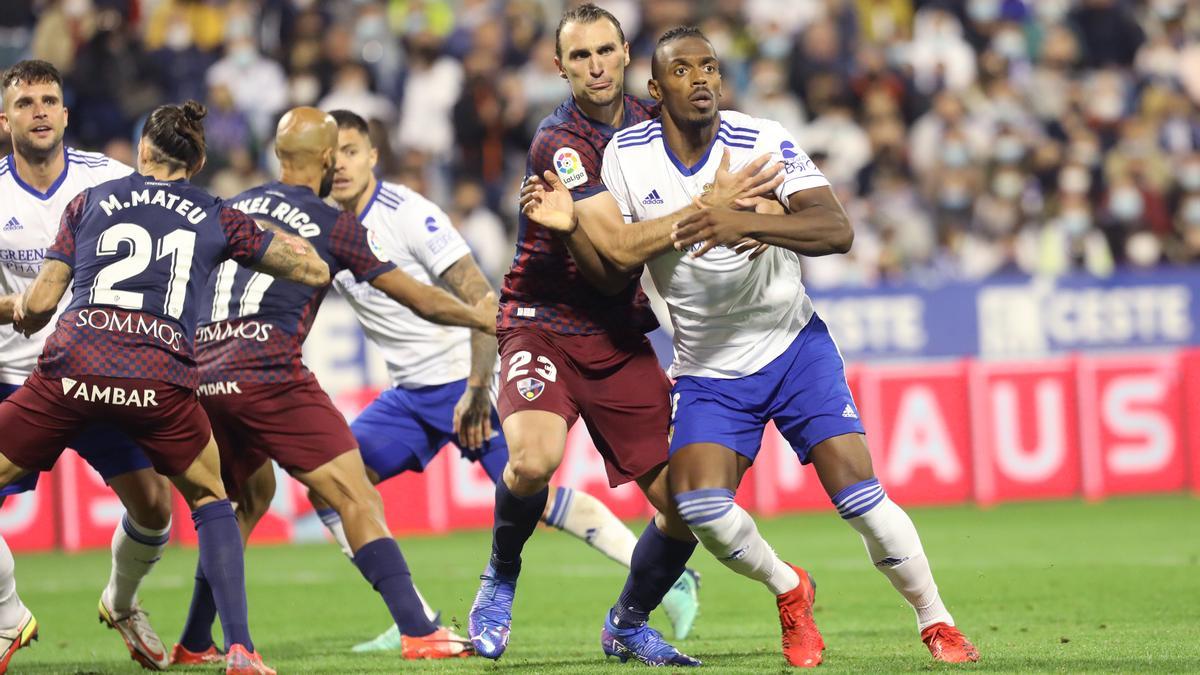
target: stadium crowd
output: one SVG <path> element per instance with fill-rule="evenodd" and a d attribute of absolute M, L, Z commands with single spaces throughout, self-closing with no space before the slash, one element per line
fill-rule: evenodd
<path fill-rule="evenodd" d="M 634 58 L 625 82 L 644 96 L 652 45 L 665 28 L 689 22 L 702 27 L 723 59 L 725 106 L 783 122 L 833 182 L 856 227 L 851 255 L 806 260 L 806 282 L 814 286 L 869 285 L 895 279 L 934 283 L 1020 271 L 1050 276 L 1080 269 L 1102 277 L 1122 265 L 1145 267 L 1189 263 L 1200 254 L 1200 7 L 1184 0 L 608 0 L 601 3 L 621 20 Z M 418 189 L 446 208 L 494 282 L 508 269 L 516 223 L 516 193 L 535 126 L 568 92 L 554 65 L 554 27 L 564 3 L 553 0 L 7 0 L 0 4 L 0 65 L 26 57 L 47 59 L 67 74 L 68 142 L 132 163 L 133 138 L 146 114 L 158 103 L 196 98 L 208 102 L 209 164 L 197 181 L 228 197 L 275 174 L 270 134 L 283 110 L 300 105 L 351 109 L 370 118 L 384 176 Z"/>

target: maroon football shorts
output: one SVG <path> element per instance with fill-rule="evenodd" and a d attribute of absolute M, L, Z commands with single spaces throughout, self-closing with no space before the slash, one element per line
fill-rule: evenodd
<path fill-rule="evenodd" d="M 564 418 L 569 428 L 580 416 L 584 420 L 594 443 L 604 458 L 610 485 L 614 487 L 635 479 L 667 461 L 670 384 L 648 340 L 641 335 L 619 340 L 608 334 L 573 336 L 530 328 L 503 329 L 498 337 L 501 361 L 500 384 L 497 407 L 501 421 L 517 411 L 534 410 L 556 413 Z"/>
<path fill-rule="evenodd" d="M 231 496 L 236 496 L 249 477 L 271 458 L 289 472 L 307 473 L 356 448 L 357 444 L 344 418 L 311 374 L 303 379 L 280 383 L 254 383 L 224 382 L 204 384 L 200 391 L 200 400 L 210 420 L 221 455 L 222 474 Z"/>
<path fill-rule="evenodd" d="M 36 370 L 22 386 L 0 404 L 1 453 L 19 467 L 33 471 L 48 471 L 84 425 L 96 421 L 110 423 L 143 448 L 156 471 L 167 476 L 181 475 L 200 454 L 213 436 L 209 422 L 191 389 L 155 380 L 82 375 L 77 378 L 47 378 Z"/>

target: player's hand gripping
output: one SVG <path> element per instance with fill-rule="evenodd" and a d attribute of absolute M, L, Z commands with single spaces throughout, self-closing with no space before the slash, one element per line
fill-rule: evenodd
<path fill-rule="evenodd" d="M 544 174 L 544 179 L 534 175 L 528 177 L 522 187 L 520 198 L 521 211 L 531 220 L 555 232 L 566 234 L 572 233 L 578 225 L 574 215 L 574 203 L 569 191 L 554 172 L 547 170 Z"/>
<path fill-rule="evenodd" d="M 491 400 L 488 386 L 468 384 L 466 390 L 455 406 L 453 414 L 453 429 L 458 438 L 461 450 L 478 451 L 492 435 L 491 417 Z"/>
<path fill-rule="evenodd" d="M 757 198 L 770 196 L 777 187 L 784 182 L 783 166 L 782 162 L 770 163 L 772 155 L 768 153 L 762 155 L 734 173 L 730 171 L 730 151 L 725 147 L 711 189 L 697 199 L 702 207 L 754 209 L 757 204 Z"/>

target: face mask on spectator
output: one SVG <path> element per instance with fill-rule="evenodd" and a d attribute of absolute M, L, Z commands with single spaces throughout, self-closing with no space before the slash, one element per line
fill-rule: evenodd
<path fill-rule="evenodd" d="M 1071 146 L 1070 155 L 1074 161 L 1089 167 L 1093 167 L 1097 165 L 1100 157 L 1100 153 L 1097 146 L 1089 142 L 1077 143 Z"/>
<path fill-rule="evenodd" d="M 389 33 L 389 27 L 386 19 L 383 15 L 374 14 L 361 19 L 357 24 L 355 28 L 356 37 L 359 42 L 367 42 L 373 40 L 383 40 L 387 38 Z"/>
<path fill-rule="evenodd" d="M 1149 267 L 1155 265 L 1161 257 L 1162 248 L 1158 238 L 1151 233 L 1142 231 L 1134 234 L 1127 240 L 1125 248 L 1127 259 L 1135 265 L 1141 267 Z"/>
<path fill-rule="evenodd" d="M 992 44 L 992 48 L 997 52 L 1011 61 L 1025 58 L 1027 56 L 1025 39 L 1022 33 L 1017 30 L 1006 30 L 997 34 L 993 40 Z"/>
<path fill-rule="evenodd" d="M 1116 93 L 1102 93 L 1092 97 L 1088 100 L 1087 107 L 1092 116 L 1102 121 L 1115 121 L 1121 116 L 1124 109 L 1124 103 L 1121 96 Z"/>
<path fill-rule="evenodd" d="M 1070 167 L 1063 170 L 1059 176 L 1059 189 L 1065 193 L 1076 194 L 1086 193 L 1091 188 L 1091 177 L 1088 171 L 1079 167 Z"/>
<path fill-rule="evenodd" d="M 308 75 L 301 75 L 293 78 L 290 83 L 289 88 L 289 94 L 290 100 L 293 105 L 310 105 L 314 103 L 320 93 L 320 84 L 316 77 Z"/>
<path fill-rule="evenodd" d="M 1109 208 L 1112 214 L 1120 220 L 1131 221 L 1142 215 L 1144 206 L 1142 195 L 1135 187 L 1120 187 L 1111 193 L 1109 199 Z"/>
<path fill-rule="evenodd" d="M 1009 135 L 998 138 L 995 144 L 993 156 L 999 162 L 1007 164 L 1015 163 L 1019 161 L 1023 158 L 1025 151 L 1024 145 L 1019 138 Z"/>
<path fill-rule="evenodd" d="M 992 187 L 994 193 L 1003 199 L 1010 200 L 1014 199 L 1020 195 L 1024 187 L 1024 181 L 1022 176 L 1019 172 L 1013 171 L 1001 171 L 994 177 Z"/>
<path fill-rule="evenodd" d="M 181 21 L 176 21 L 168 27 L 164 37 L 164 42 L 167 47 L 173 51 L 181 51 L 188 48 L 192 43 L 192 31 L 190 26 L 187 22 Z"/>
<path fill-rule="evenodd" d="M 1071 4 L 1071 0 L 1039 0 L 1036 2 L 1032 3 L 1034 11 L 1041 19 L 1044 24 L 1051 24 L 1058 23 L 1067 13 L 1070 9 Z"/>
<path fill-rule="evenodd" d="M 945 166 L 955 168 L 960 168 L 969 164 L 970 159 L 969 154 L 965 145 L 959 142 L 951 142 L 944 145 L 941 156 L 942 162 Z"/>
<path fill-rule="evenodd" d="M 1177 174 L 1179 185 L 1184 189 L 1190 191 L 1200 190 L 1200 164 L 1193 163 L 1184 165 Z"/>
<path fill-rule="evenodd" d="M 967 12 L 972 21 L 979 23 L 983 23 L 995 21 L 1000 16 L 1001 8 L 1001 4 L 1000 0 L 969 0 L 967 7 Z"/>
<path fill-rule="evenodd" d="M 1088 231 L 1091 226 L 1091 216 L 1086 210 L 1076 209 L 1070 209 L 1062 212 L 1059 217 L 1059 223 L 1065 233 L 1071 236 L 1076 237 L 1081 235 Z"/>
<path fill-rule="evenodd" d="M 230 57 L 233 63 L 239 67 L 244 68 L 252 64 L 255 58 L 255 51 L 253 47 L 248 45 L 241 45 L 230 51 Z"/>
<path fill-rule="evenodd" d="M 1167 21 L 1173 20 L 1179 16 L 1182 10 L 1182 0 L 1154 0 L 1151 4 L 1154 11 L 1160 19 Z"/>
<path fill-rule="evenodd" d="M 960 210 L 965 208 L 970 205 L 971 199 L 971 195 L 969 190 L 965 185 L 953 184 L 945 184 L 939 192 L 939 203 L 944 209 L 951 210 Z"/>
<path fill-rule="evenodd" d="M 1190 227 L 1200 227 L 1200 196 L 1195 196 L 1186 200 L 1181 207 L 1181 214 L 1183 222 Z"/>
<path fill-rule="evenodd" d="M 772 35 L 759 43 L 759 50 L 761 55 L 766 58 L 773 59 L 785 59 L 788 55 L 792 44 L 786 35 Z"/>

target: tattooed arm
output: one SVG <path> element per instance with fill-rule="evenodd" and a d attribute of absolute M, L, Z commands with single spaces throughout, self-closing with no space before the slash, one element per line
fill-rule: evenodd
<path fill-rule="evenodd" d="M 73 276 L 73 270 L 67 263 L 53 259 L 47 259 L 43 265 L 37 277 L 24 294 L 13 312 L 13 322 L 17 330 L 27 336 L 39 331 L 52 319 L 62 297 L 65 293 Z"/>
<path fill-rule="evenodd" d="M 253 269 L 284 279 L 319 288 L 329 283 L 331 279 L 328 264 L 319 256 L 310 242 L 303 237 L 281 231 L 278 227 L 259 222 L 275 233 L 260 261 L 253 265 Z"/>
<path fill-rule="evenodd" d="M 490 438 L 492 431 L 490 421 L 491 411 L 490 388 L 497 356 L 497 341 L 495 335 L 474 329 L 471 334 L 471 367 L 466 390 L 455 407 L 453 428 L 465 449 L 475 450 Z M 443 272 L 441 277 L 460 299 L 469 304 L 476 304 L 494 291 L 470 254 L 459 259 Z"/>

